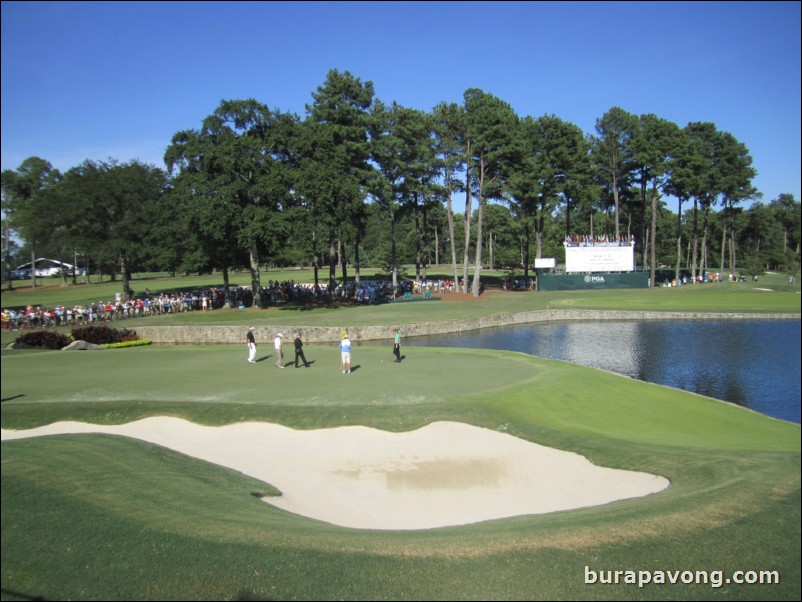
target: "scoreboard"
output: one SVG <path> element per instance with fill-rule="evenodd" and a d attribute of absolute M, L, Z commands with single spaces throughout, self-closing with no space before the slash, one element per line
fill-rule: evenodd
<path fill-rule="evenodd" d="M 634 271 L 635 264 L 634 251 L 634 242 L 611 242 L 609 243 L 565 243 L 566 260 L 565 267 L 566 273 L 622 272 L 629 272 Z"/>

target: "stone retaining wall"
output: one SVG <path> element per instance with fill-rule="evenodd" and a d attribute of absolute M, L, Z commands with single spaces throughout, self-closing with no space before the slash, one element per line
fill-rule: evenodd
<path fill-rule="evenodd" d="M 620 321 L 643 320 L 712 320 L 801 319 L 799 314 L 759 314 L 737 313 L 601 311 L 593 310 L 540 310 L 528 312 L 496 315 L 467 320 L 459 320 L 443 322 L 399 325 L 404 338 L 429 335 L 467 332 L 479 329 L 511 325 L 565 321 Z M 247 326 L 194 325 L 190 326 L 138 326 L 133 328 L 139 336 L 160 344 L 239 344 L 244 343 Z M 338 343 L 341 339 L 341 327 L 320 327 L 297 325 L 262 325 L 254 324 L 257 341 L 267 345 L 280 331 L 290 346 L 296 332 L 301 332 L 305 343 Z M 355 326 L 343 325 L 352 341 L 391 339 L 393 325 L 371 326 Z"/>

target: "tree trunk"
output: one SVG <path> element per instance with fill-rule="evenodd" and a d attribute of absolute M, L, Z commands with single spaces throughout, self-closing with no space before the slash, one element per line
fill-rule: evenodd
<path fill-rule="evenodd" d="M 651 216 L 650 245 L 650 280 L 652 288 L 656 286 L 656 242 L 657 208 L 657 190 L 656 179 L 653 183 L 651 206 Z"/>
<path fill-rule="evenodd" d="M 427 278 L 427 266 L 430 261 L 429 251 L 430 245 L 429 246 L 428 225 L 428 216 L 427 205 L 425 195 L 422 195 L 422 243 L 423 247 L 422 254 L 422 277 L 425 281 Z"/>
<path fill-rule="evenodd" d="M 682 220 L 681 209 L 683 200 L 680 198 L 678 201 L 678 210 L 677 233 L 677 253 L 675 271 L 675 279 L 678 283 L 680 278 L 680 273 L 682 253 Z"/>
<path fill-rule="evenodd" d="M 707 237 L 709 226 L 709 219 L 710 207 L 706 205 L 703 215 L 702 242 L 702 257 L 700 269 L 700 275 L 704 275 L 706 273 L 708 265 L 708 250 Z"/>
<path fill-rule="evenodd" d="M 641 180 L 641 205 L 640 207 L 642 216 L 641 223 L 641 235 L 640 240 L 642 241 L 641 250 L 641 263 L 644 267 L 648 260 L 647 250 L 649 246 L 647 242 L 647 238 L 649 235 L 646 216 L 647 212 L 647 201 L 648 183 L 644 176 Z"/>
<path fill-rule="evenodd" d="M 726 272 L 725 265 L 726 246 L 727 236 L 726 209 L 726 200 L 722 222 L 722 231 L 721 254 L 720 263 L 721 267 L 720 272 L 720 280 L 723 280 Z"/>
<path fill-rule="evenodd" d="M 613 190 L 615 210 L 615 240 L 619 240 L 619 201 L 618 180 L 614 170 L 613 175 Z"/>
<path fill-rule="evenodd" d="M 706 274 L 708 267 L 708 252 L 707 237 L 706 232 L 703 236 L 702 257 L 702 262 L 700 271 L 700 275 L 702 277 Z"/>
<path fill-rule="evenodd" d="M 474 277 L 472 285 L 472 295 L 477 298 L 480 294 L 480 285 L 482 261 L 482 241 L 483 211 L 485 200 L 483 196 L 485 172 L 484 160 L 480 159 L 480 172 L 479 185 L 478 206 L 475 261 L 474 272 Z"/>
<path fill-rule="evenodd" d="M 733 276 L 734 282 L 736 278 L 737 265 L 736 256 L 736 249 L 735 230 L 734 225 L 730 230 L 730 238 L 729 242 L 730 252 L 730 266 Z"/>
<path fill-rule="evenodd" d="M 691 277 L 695 283 L 696 281 L 696 264 L 699 259 L 698 255 L 699 241 L 699 229 L 697 208 L 698 202 L 695 197 L 693 200 L 693 251 L 691 257 Z"/>
<path fill-rule="evenodd" d="M 391 201 L 391 261 L 392 283 L 392 290 L 393 298 L 395 299 L 397 288 L 397 240 L 396 217 L 394 202 Z"/>
<path fill-rule="evenodd" d="M 359 241 L 357 237 L 354 244 L 354 278 L 357 289 L 358 288 L 361 280 L 360 267 Z"/>
<path fill-rule="evenodd" d="M 313 249 L 312 247 L 313 259 L 314 287 L 317 291 L 319 287 L 319 269 L 322 263 L 322 259 L 320 253 L 318 245 L 318 241 L 316 231 L 313 231 L 312 237 L 312 241 Z"/>
<path fill-rule="evenodd" d="M 544 195 L 541 195 L 540 207 L 535 222 L 536 252 L 535 258 L 536 260 L 542 257 L 542 245 L 545 217 L 545 200 Z"/>
<path fill-rule="evenodd" d="M 228 267 L 224 267 L 222 271 L 223 275 L 224 289 L 225 292 L 224 303 L 225 308 L 229 308 L 231 307 L 229 291 L 230 287 L 230 282 L 229 271 Z"/>
<path fill-rule="evenodd" d="M 458 281 L 458 276 L 456 256 L 455 226 L 452 202 L 452 195 L 450 185 L 449 185 L 447 197 L 447 204 L 448 208 L 447 213 L 448 225 L 450 244 L 452 269 L 453 269 L 455 291 Z"/>
<path fill-rule="evenodd" d="M 465 216 L 464 233 L 465 231 L 464 253 L 463 276 L 463 285 L 462 290 L 463 294 L 468 294 L 468 268 L 469 260 L 470 230 L 471 206 L 472 202 L 471 179 L 471 168 L 469 164 L 466 165 L 466 195 Z M 471 149 L 471 145 L 468 141 L 467 150 L 467 156 L 470 157 Z"/>
<path fill-rule="evenodd" d="M 5 220 L 5 244 L 6 242 L 5 253 L 6 283 L 8 292 L 14 290 L 12 274 L 12 270 L 10 246 L 11 242 L 9 213 L 6 213 Z"/>
<path fill-rule="evenodd" d="M 347 284 L 347 259 L 345 251 L 345 246 L 339 238 L 338 241 L 338 253 L 340 261 L 341 266 L 343 287 L 345 288 Z"/>
<path fill-rule="evenodd" d="M 258 249 L 255 241 L 251 243 L 249 254 L 249 269 L 251 277 L 251 289 L 253 300 L 257 307 L 262 308 L 262 301 L 260 293 L 261 286 L 260 273 L 260 261 Z"/>
<path fill-rule="evenodd" d="M 439 250 L 439 243 L 438 228 L 436 225 L 434 229 L 435 239 L 435 265 L 439 265 L 440 263 Z"/>
<path fill-rule="evenodd" d="M 122 281 L 123 295 L 124 299 L 127 300 L 131 298 L 130 280 L 131 276 L 127 252 L 121 251 L 119 258 Z"/>
<path fill-rule="evenodd" d="M 691 241 L 688 241 L 687 245 L 686 254 L 686 266 L 690 266 L 691 264 L 691 250 L 692 246 Z"/>
<path fill-rule="evenodd" d="M 647 264 L 652 264 L 649 258 L 651 253 L 650 244 L 650 238 L 651 228 L 647 227 L 646 231 L 643 238 L 645 247 L 643 250 L 643 265 L 645 268 Z M 653 280 L 650 267 L 650 282 Z"/>
<path fill-rule="evenodd" d="M 330 228 L 329 235 L 329 268 L 328 289 L 329 297 L 333 298 L 336 286 L 336 269 L 337 261 L 336 236 L 334 228 Z"/>
<path fill-rule="evenodd" d="M 524 219 L 524 242 L 523 257 L 522 261 L 524 268 L 524 277 L 527 282 L 529 273 L 528 269 L 530 264 L 530 258 L 529 253 L 531 237 L 531 229 L 527 219 Z"/>
<path fill-rule="evenodd" d="M 418 282 L 421 278 L 422 252 L 422 237 L 420 211 L 420 205 L 418 201 L 418 195 L 416 192 L 413 198 L 414 198 L 414 218 L 415 230 L 416 248 L 415 271 L 415 277 Z"/>
<path fill-rule="evenodd" d="M 481 183 L 480 185 L 480 192 L 478 202 L 477 231 L 476 234 L 476 248 L 474 272 L 474 276 L 471 289 L 473 297 L 478 297 L 480 293 L 480 284 L 482 260 L 482 226 L 484 201 L 481 194 Z"/>

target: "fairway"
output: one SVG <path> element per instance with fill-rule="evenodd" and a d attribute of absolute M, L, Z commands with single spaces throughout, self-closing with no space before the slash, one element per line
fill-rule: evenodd
<path fill-rule="evenodd" d="M 248 364 L 245 346 L 144 347 L 100 352 L 3 351 L 2 429 L 26 429 L 66 420 L 116 426 L 159 415 L 209 426 L 264 423 L 306 432 L 356 426 L 409 435 L 432 424 L 455 423 L 585 457 L 597 467 L 664 476 L 672 485 L 660 493 L 582 509 L 488 520 L 469 525 L 403 531 L 341 527 L 273 507 L 258 498 L 279 494 L 273 482 L 140 440 L 104 434 L 57 435 L 3 442 L 3 588 L 49 598 L 114 599 L 531 599 L 535 598 L 630 599 L 797 599 L 799 591 L 800 426 L 772 419 L 729 404 L 587 368 L 508 352 L 407 347 L 403 364 L 393 364 L 390 347 L 354 347 L 352 374 L 340 374 L 339 351 L 335 346 L 305 345 L 311 368 L 276 368 L 272 350 L 261 345 L 256 364 Z M 585 569 L 724 571 L 771 569 L 781 576 L 779 583 L 757 585 L 696 583 L 659 586 L 586 584 Z M 321 503 L 346 496 L 322 486 L 311 493 Z M 586 480 L 567 469 L 555 481 L 582 487 Z M 470 429 L 460 439 L 470 447 Z M 438 476 L 445 488 L 449 473 Z"/>

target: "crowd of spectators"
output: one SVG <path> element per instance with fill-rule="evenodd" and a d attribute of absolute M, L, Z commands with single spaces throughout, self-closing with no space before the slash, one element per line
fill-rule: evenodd
<path fill-rule="evenodd" d="M 6 308 L 2 310 L 2 326 L 4 330 L 14 330 L 30 328 L 81 325 L 191 311 L 204 311 L 210 309 L 223 307 L 225 303 L 225 293 L 222 289 L 212 288 L 204 291 L 164 293 L 152 296 L 148 290 L 141 296 L 134 295 L 130 300 L 122 300 L 119 294 L 112 300 L 83 305 L 67 306 L 61 305 L 51 308 L 30 305 L 23 309 Z"/>
<path fill-rule="evenodd" d="M 254 305 L 254 297 L 251 288 L 237 287 L 214 287 L 195 291 L 152 294 L 147 289 L 141 294 L 134 294 L 130 300 L 122 300 L 120 293 L 112 300 L 83 305 L 47 307 L 29 306 L 23 309 L 8 308 L 2 310 L 2 327 L 5 331 L 47 327 L 80 325 L 187 312 L 216 310 L 224 307 L 245 308 Z M 454 291 L 454 283 L 447 280 L 406 281 L 399 283 L 394 293 L 391 281 L 381 280 L 364 280 L 358 285 L 352 281 L 344 285 L 337 285 L 329 297 L 327 285 L 304 284 L 287 281 L 270 280 L 267 285 L 260 288 L 259 295 L 262 308 L 288 302 L 303 303 L 319 300 L 338 300 L 353 299 L 359 303 L 369 304 L 389 301 L 407 292 L 416 293 Z"/>
<path fill-rule="evenodd" d="M 502 290 L 525 291 L 536 290 L 536 286 L 537 282 L 535 278 L 528 277 L 528 278 L 521 277 L 519 278 L 509 278 L 502 281 Z"/>
<path fill-rule="evenodd" d="M 192 311 L 200 308 L 198 300 L 184 294 L 160 295 L 152 299 L 146 297 L 123 301 L 102 301 L 88 305 L 60 306 L 49 308 L 38 306 L 29 306 L 19 310 L 11 308 L 2 310 L 2 325 L 5 330 L 89 324 L 172 313 Z"/>
<path fill-rule="evenodd" d="M 673 287 L 682 286 L 690 284 L 695 284 L 723 282 L 720 272 L 706 273 L 696 275 L 694 280 L 694 276 L 683 275 L 678 278 L 674 277 L 665 279 L 662 286 L 665 287 Z M 740 275 L 732 273 L 727 276 L 729 282 L 746 282 L 746 277 L 742 274 Z M 753 281 L 757 281 L 757 276 L 753 276 Z"/>
<path fill-rule="evenodd" d="M 564 242 L 564 246 L 569 246 L 573 247 L 578 246 L 582 247 L 589 246 L 633 246 L 635 241 L 634 235 L 627 236 L 623 235 L 614 236 L 612 235 L 603 234 L 601 235 L 566 235 Z"/>

